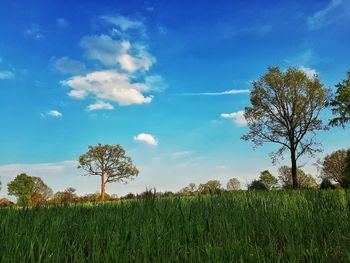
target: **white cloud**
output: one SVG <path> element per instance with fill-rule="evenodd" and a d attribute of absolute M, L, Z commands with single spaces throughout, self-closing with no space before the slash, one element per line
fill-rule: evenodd
<path fill-rule="evenodd" d="M 136 141 L 140 141 L 145 142 L 148 144 L 156 146 L 157 144 L 158 146 L 158 142 L 151 134 L 141 133 L 136 136 L 134 136 L 134 140 Z"/>
<path fill-rule="evenodd" d="M 150 89 L 143 83 L 132 83 L 127 75 L 113 71 L 105 70 L 107 71 L 98 71 L 82 76 L 75 76 L 67 80 L 62 82 L 62 84 L 70 87 L 73 89 L 67 94 L 71 97 L 79 99 L 83 99 L 90 95 L 98 99 L 113 101 L 117 102 L 120 105 L 125 105 L 149 103 L 152 101 L 152 96 L 145 97 L 141 92 L 146 92 Z"/>
<path fill-rule="evenodd" d="M 227 114 L 225 113 L 221 114 L 222 119 L 223 118 L 226 118 L 233 119 L 233 122 L 238 126 L 242 127 L 247 125 L 247 122 L 245 118 L 244 117 L 244 112 L 243 110 L 241 111 L 235 112 Z"/>
<path fill-rule="evenodd" d="M 112 105 L 109 103 L 108 103 L 101 101 L 97 101 L 96 103 L 92 104 L 89 105 L 86 109 L 87 111 L 104 110 L 110 110 L 114 109 L 113 105 Z"/>
<path fill-rule="evenodd" d="M 40 116 L 43 117 L 47 116 L 56 117 L 56 118 L 58 117 L 62 117 L 63 115 L 62 113 L 56 110 L 49 110 L 51 111 L 48 111 L 44 114 L 45 113 L 41 113 Z"/>
<path fill-rule="evenodd" d="M 113 40 L 110 36 L 101 34 L 103 35 L 97 36 L 88 36 L 84 37 L 81 41 L 81 46 L 86 50 L 85 54 L 87 58 L 99 61 L 105 66 L 110 67 L 114 67 L 118 65 L 124 70 L 133 74 L 135 71 L 142 70 L 148 71 L 151 66 L 155 63 L 155 58 L 151 55 L 148 52 L 145 45 L 139 44 L 132 44 L 126 40 Z"/>
<path fill-rule="evenodd" d="M 251 91 L 248 89 L 240 89 L 236 90 L 232 89 L 233 90 L 229 90 L 220 92 L 212 92 L 194 93 L 183 93 L 179 95 L 190 96 L 215 96 L 226 95 L 230 95 L 241 94 L 248 93 Z"/>
<path fill-rule="evenodd" d="M 145 83 L 148 87 L 150 90 L 155 91 L 159 91 L 157 92 L 163 91 L 167 88 L 167 84 L 163 78 L 162 76 L 158 75 L 150 75 L 145 78 Z"/>
<path fill-rule="evenodd" d="M 0 69 L 0 80 L 7 79 L 13 79 L 15 76 L 16 75 L 12 72 L 7 70 L 3 70 L 1 71 Z"/>
<path fill-rule="evenodd" d="M 124 16 L 118 15 L 114 16 L 101 16 L 101 19 L 108 23 L 109 23 L 120 28 L 124 31 L 132 29 L 142 29 L 144 28 L 144 24 L 141 21 L 133 19 L 128 18 Z"/>
<path fill-rule="evenodd" d="M 348 0 L 331 0 L 327 6 L 325 8 L 318 11 L 309 17 L 308 18 L 307 23 L 308 21 L 308 28 L 311 30 L 317 30 L 322 28 L 332 23 L 337 20 L 341 19 L 345 17 L 349 17 L 350 11 L 350 5 Z"/>
<path fill-rule="evenodd" d="M 71 59 L 67 57 L 63 57 L 55 60 L 54 58 L 54 65 L 55 69 L 64 74 L 79 74 L 83 73 L 86 69 L 85 64 L 80 62 L 76 60 Z"/>
<path fill-rule="evenodd" d="M 314 79 L 317 75 L 317 71 L 314 69 L 302 66 L 301 65 L 300 70 L 304 71 L 308 78 L 310 79 Z"/>

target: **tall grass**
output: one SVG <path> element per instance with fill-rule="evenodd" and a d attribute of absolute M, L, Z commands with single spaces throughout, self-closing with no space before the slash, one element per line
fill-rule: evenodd
<path fill-rule="evenodd" d="M 28 209 L 0 209 L 0 262 L 258 262 L 350 262 L 350 192 L 340 191 L 306 191 L 244 192 L 235 192 L 218 195 L 187 198 L 157 198 L 90 205 L 39 207 Z"/>

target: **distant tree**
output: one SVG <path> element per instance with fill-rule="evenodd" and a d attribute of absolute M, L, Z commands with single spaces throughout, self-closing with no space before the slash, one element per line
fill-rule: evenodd
<path fill-rule="evenodd" d="M 190 183 L 189 185 L 181 189 L 179 192 L 180 195 L 192 195 L 196 192 L 197 188 L 195 184 L 194 183 Z"/>
<path fill-rule="evenodd" d="M 216 180 L 211 180 L 204 184 L 200 184 L 198 187 L 198 192 L 202 194 L 211 194 L 220 192 L 222 189 L 221 190 L 221 185 L 220 181 Z"/>
<path fill-rule="evenodd" d="M 282 185 L 283 188 L 293 188 L 292 172 L 290 167 L 286 166 L 283 166 L 278 169 L 279 174 L 279 180 Z M 308 174 L 307 174 L 301 169 L 297 169 L 297 175 L 299 179 L 299 187 L 304 188 L 312 188 L 317 186 L 317 184 L 315 179 L 312 175 Z"/>
<path fill-rule="evenodd" d="M 343 176 L 341 179 L 342 180 L 340 184 L 343 188 L 350 188 L 350 149 L 348 149 L 347 152 L 345 162 L 345 167 L 344 171 Z"/>
<path fill-rule="evenodd" d="M 335 97 L 331 102 L 332 112 L 337 116 L 334 118 L 330 121 L 330 125 L 335 126 L 342 126 L 344 129 L 346 122 L 347 124 L 350 120 L 350 69 L 347 73 L 347 79 L 335 85 L 336 89 L 337 88 Z"/>
<path fill-rule="evenodd" d="M 320 150 L 319 145 L 315 140 L 316 132 L 325 128 L 320 117 L 320 112 L 326 107 L 328 102 L 329 92 L 322 84 L 317 76 L 309 78 L 306 73 L 302 70 L 294 68 L 290 68 L 284 72 L 278 67 L 270 67 L 267 73 L 258 80 L 253 82 L 253 88 L 250 95 L 251 107 L 246 107 L 244 115 L 250 131 L 241 138 L 244 140 L 251 140 L 255 146 L 260 146 L 266 142 L 273 142 L 281 146 L 277 151 L 270 154 L 274 163 L 285 151 L 289 151 L 291 160 L 292 187 L 298 187 L 297 166 L 297 160 L 305 154 L 313 154 Z"/>
<path fill-rule="evenodd" d="M 79 167 L 88 173 L 84 175 L 95 175 L 101 177 L 101 199 L 104 200 L 105 192 L 105 184 L 113 182 L 125 182 L 132 179 L 137 176 L 139 172 L 137 168 L 133 166 L 131 158 L 125 155 L 125 150 L 119 145 L 105 145 L 99 144 L 96 146 L 89 146 L 88 152 L 80 156 L 79 161 Z"/>
<path fill-rule="evenodd" d="M 72 188 L 73 187 L 68 187 L 65 191 L 56 193 L 51 201 L 52 203 L 59 204 L 67 204 L 75 202 L 77 198 L 76 189 Z"/>
<path fill-rule="evenodd" d="M 241 185 L 239 180 L 236 178 L 233 178 L 229 179 L 229 180 L 227 184 L 227 190 L 230 191 L 239 190 L 241 189 Z"/>
<path fill-rule="evenodd" d="M 328 178 L 324 178 L 321 183 L 320 185 L 320 189 L 335 189 L 335 187 L 332 183 Z"/>
<path fill-rule="evenodd" d="M 260 182 L 264 184 L 268 190 L 271 190 L 277 183 L 278 182 L 276 177 L 275 177 L 267 170 L 265 170 L 260 173 L 260 177 L 259 178 Z"/>
<path fill-rule="evenodd" d="M 346 163 L 347 151 L 345 150 L 338 150 L 328 155 L 326 155 L 322 162 L 319 162 L 319 163 L 321 170 L 321 178 L 324 179 L 329 179 L 339 183 L 342 184 L 343 179 L 346 167 Z"/>
<path fill-rule="evenodd" d="M 248 186 L 248 190 L 268 190 L 267 186 L 262 182 L 259 180 L 253 180 Z"/>
<path fill-rule="evenodd" d="M 34 185 L 33 190 L 31 194 L 31 202 L 33 205 L 42 204 L 46 202 L 53 196 L 53 192 L 51 188 L 45 184 L 41 178 L 39 177 L 33 177 L 34 181 Z"/>
<path fill-rule="evenodd" d="M 188 187 L 189 187 L 189 189 L 192 193 L 195 192 L 197 188 L 195 183 L 190 183 Z"/>
<path fill-rule="evenodd" d="M 8 183 L 8 193 L 9 195 L 13 195 L 17 197 L 17 204 L 21 206 L 30 206 L 31 204 L 31 194 L 33 193 L 33 189 L 35 184 L 35 182 L 34 178 L 24 173 L 17 175 L 15 179 L 12 181 Z"/>

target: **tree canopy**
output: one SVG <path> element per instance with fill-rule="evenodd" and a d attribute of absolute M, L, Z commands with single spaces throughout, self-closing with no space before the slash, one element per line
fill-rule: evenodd
<path fill-rule="evenodd" d="M 30 206 L 31 204 L 31 197 L 35 183 L 35 182 L 34 178 L 24 173 L 20 173 L 22 174 L 17 175 L 15 179 L 12 181 L 8 183 L 8 193 L 9 195 L 13 195 L 17 197 L 17 204 L 21 205 L 22 206 Z"/>
<path fill-rule="evenodd" d="M 231 178 L 227 183 L 227 190 L 231 191 L 235 190 L 239 190 L 241 189 L 241 185 L 240 181 L 236 178 Z"/>
<path fill-rule="evenodd" d="M 283 188 L 288 189 L 293 187 L 292 174 L 291 168 L 287 166 L 282 166 L 278 169 L 279 175 L 279 180 Z M 299 187 L 304 188 L 312 188 L 317 186 L 317 184 L 315 178 L 311 175 L 306 173 L 301 169 L 297 168 L 297 172 L 299 180 Z"/>
<path fill-rule="evenodd" d="M 343 80 L 343 81 L 336 84 L 336 88 L 337 88 L 335 97 L 331 102 L 332 111 L 334 115 L 336 115 L 337 116 L 330 121 L 330 125 L 335 126 L 341 126 L 344 128 L 346 123 L 350 121 L 350 69 L 347 73 L 347 79 Z"/>
<path fill-rule="evenodd" d="M 316 132 L 325 128 L 320 117 L 320 113 L 327 105 L 329 98 L 329 90 L 324 87 L 317 76 L 309 78 L 303 70 L 294 68 L 290 68 L 285 71 L 281 71 L 279 67 L 269 67 L 267 73 L 258 80 L 253 82 L 253 86 L 250 96 L 251 106 L 245 108 L 244 116 L 247 122 L 249 132 L 241 138 L 252 141 L 255 146 L 260 146 L 268 141 L 280 145 L 279 149 L 271 154 L 272 160 L 274 161 L 283 156 L 284 151 L 289 151 L 291 160 L 293 187 L 298 187 L 297 168 L 297 160 L 305 154 L 313 154 L 321 149 L 315 138 Z"/>
<path fill-rule="evenodd" d="M 79 161 L 79 167 L 87 173 L 84 175 L 93 175 L 101 177 L 101 199 L 104 200 L 105 190 L 105 184 L 115 182 L 126 182 L 131 179 L 138 175 L 139 171 L 133 164 L 131 158 L 125 155 L 125 150 L 119 145 L 115 145 L 99 144 L 96 146 L 88 146 L 88 152 L 80 156 Z"/>
<path fill-rule="evenodd" d="M 260 175 L 259 180 L 265 185 L 268 190 L 271 190 L 277 183 L 277 178 L 272 175 L 268 170 L 265 170 L 260 173 Z"/>

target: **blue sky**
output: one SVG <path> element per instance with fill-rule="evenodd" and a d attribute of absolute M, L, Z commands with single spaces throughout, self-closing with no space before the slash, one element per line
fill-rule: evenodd
<path fill-rule="evenodd" d="M 254 151 L 250 144 L 239 139 L 247 130 L 241 112 L 249 103 L 249 91 L 252 82 L 265 73 L 268 66 L 277 65 L 284 69 L 291 66 L 301 68 L 310 74 L 317 73 L 328 88 L 344 78 L 350 66 L 350 2 L 346 0 L 308 1 L 92 1 L 29 1 L 3 0 L 0 4 L 0 119 L 0 175 L 3 185 L 0 196 L 6 196 L 6 184 L 21 172 L 42 177 L 56 192 L 72 185 L 80 194 L 99 191 L 99 178 L 81 176 L 81 172 L 76 169 L 78 156 L 87 150 L 87 146 L 100 143 L 121 144 L 141 171 L 137 179 L 126 185 L 107 185 L 107 192 L 121 195 L 131 192 L 141 192 L 147 187 L 155 187 L 160 190 L 177 190 L 191 182 L 199 183 L 218 178 L 225 185 L 229 178 L 238 177 L 243 185 L 259 175 L 259 171 L 266 169 L 276 172 L 278 166 L 288 162 L 288 158 L 273 168 L 267 153 L 275 149 L 275 145 L 267 145 Z M 350 140 L 347 131 L 338 128 L 319 134 L 318 138 L 323 143 L 324 151 L 318 158 L 336 149 L 349 147 Z M 301 160 L 311 172 L 316 172 L 312 165 L 316 158 Z M 329 112 L 324 112 L 324 120 L 329 119 Z"/>

